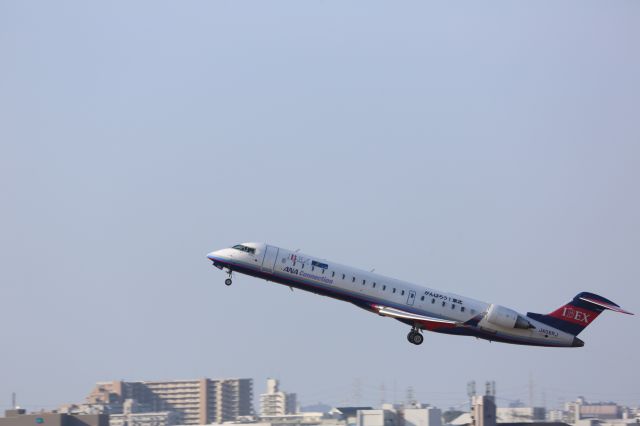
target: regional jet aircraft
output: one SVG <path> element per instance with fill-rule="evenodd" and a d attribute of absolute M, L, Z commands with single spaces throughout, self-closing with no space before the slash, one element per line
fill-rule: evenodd
<path fill-rule="evenodd" d="M 216 267 L 227 272 L 226 285 L 232 285 L 232 272 L 242 273 L 295 288 L 349 302 L 368 311 L 398 320 L 412 327 L 406 338 L 411 344 L 420 345 L 423 341 L 422 330 L 457 335 L 473 336 L 491 341 L 525 345 L 553 347 L 582 347 L 585 343 L 576 336 L 601 313 L 607 310 L 633 315 L 602 296 L 586 292 L 579 293 L 568 303 L 549 314 L 529 313 L 523 315 L 507 307 L 483 302 L 466 297 L 391 278 L 263 243 L 244 243 L 213 252 L 206 255 Z"/>

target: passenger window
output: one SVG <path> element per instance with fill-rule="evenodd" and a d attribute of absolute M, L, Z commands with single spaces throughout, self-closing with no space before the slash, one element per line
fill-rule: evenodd
<path fill-rule="evenodd" d="M 432 298 L 432 299 L 431 303 L 434 304 L 435 304 L 435 300 L 436 302 L 435 298 Z"/>
<path fill-rule="evenodd" d="M 374 289 L 376 287 L 376 283 L 374 282 L 372 286 Z"/>
<path fill-rule="evenodd" d="M 393 293 L 396 293 L 396 288 L 393 288 Z"/>
<path fill-rule="evenodd" d="M 302 262 L 301 269 L 304 269 L 305 264 L 303 263 Z"/>
<path fill-rule="evenodd" d="M 464 312 L 465 311 L 465 307 L 463 306 L 460 308 L 461 312 Z"/>
<path fill-rule="evenodd" d="M 386 291 L 386 285 L 383 285 L 383 291 Z"/>
<path fill-rule="evenodd" d="M 455 303 L 454 305 L 452 302 L 451 307 L 452 310 L 455 309 Z"/>
<path fill-rule="evenodd" d="M 366 284 L 366 280 L 363 279 L 362 281 L 362 285 L 365 285 Z"/>
<path fill-rule="evenodd" d="M 421 296 L 421 301 L 424 301 L 425 300 L 425 296 L 423 296 L 425 295 Z"/>
<path fill-rule="evenodd" d="M 332 271 L 332 277 L 335 277 L 335 271 Z"/>
<path fill-rule="evenodd" d="M 344 280 L 346 276 L 344 275 L 346 274 L 342 274 L 342 279 Z"/>
<path fill-rule="evenodd" d="M 404 295 L 405 293 L 405 292 L 403 289 L 401 292 L 401 295 Z"/>
<path fill-rule="evenodd" d="M 355 282 L 356 278 L 354 277 L 352 277 L 352 282 Z"/>
<path fill-rule="evenodd" d="M 445 308 L 446 303 L 444 300 L 442 303 L 443 308 L 444 306 Z"/>

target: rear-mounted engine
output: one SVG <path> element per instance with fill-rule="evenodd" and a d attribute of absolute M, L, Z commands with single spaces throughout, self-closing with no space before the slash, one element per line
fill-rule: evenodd
<path fill-rule="evenodd" d="M 524 329 L 535 328 L 530 322 L 521 315 L 511 309 L 498 305 L 492 304 L 488 310 L 485 318 L 489 323 L 506 328 L 513 328 Z"/>

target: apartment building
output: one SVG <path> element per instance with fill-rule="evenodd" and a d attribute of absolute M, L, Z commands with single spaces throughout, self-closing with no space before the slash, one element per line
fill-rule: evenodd
<path fill-rule="evenodd" d="M 97 405 L 104 404 L 110 406 L 110 414 L 122 414 L 122 405 L 126 399 L 130 399 L 141 405 L 146 406 L 149 412 L 175 412 L 180 415 L 182 425 L 199 425 L 235 421 L 238 417 L 253 415 L 253 379 L 212 379 L 204 378 L 197 380 L 149 381 L 133 382 L 118 381 L 97 383 L 95 388 L 86 399 L 86 405 Z"/>

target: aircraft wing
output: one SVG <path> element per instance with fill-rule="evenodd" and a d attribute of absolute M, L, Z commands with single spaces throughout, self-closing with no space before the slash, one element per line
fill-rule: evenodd
<path fill-rule="evenodd" d="M 412 322 L 416 325 L 431 331 L 435 329 L 452 328 L 463 325 L 462 323 L 455 321 L 441 319 L 415 314 L 398 309 L 384 306 L 382 305 L 372 305 L 373 310 L 382 316 L 386 316 L 400 320 Z"/>

